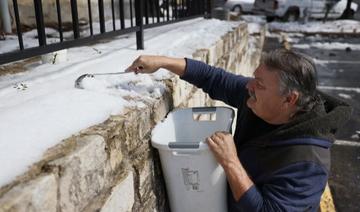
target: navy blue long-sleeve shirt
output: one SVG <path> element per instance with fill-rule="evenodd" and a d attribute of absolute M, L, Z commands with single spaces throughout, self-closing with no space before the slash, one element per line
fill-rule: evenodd
<path fill-rule="evenodd" d="M 239 201 L 235 200 L 228 190 L 228 207 L 229 211 L 317 211 L 321 196 L 325 187 L 328 177 L 328 167 L 321 163 L 315 162 L 323 160 L 298 161 L 276 169 L 269 172 L 268 168 L 259 154 L 259 150 L 255 146 L 251 146 L 251 142 L 261 135 L 270 133 L 277 130 L 281 136 L 282 129 L 288 130 L 294 135 L 283 139 L 269 139 L 265 145 L 268 147 L 267 151 L 272 151 L 271 148 L 299 145 L 309 145 L 320 147 L 328 154 L 331 144 L 331 140 L 311 133 L 304 133 L 306 130 L 293 134 L 294 127 L 270 125 L 258 117 L 244 104 L 249 96 L 245 86 L 251 78 L 244 77 L 227 72 L 222 69 L 210 66 L 204 63 L 186 58 L 186 69 L 184 74 L 181 78 L 189 82 L 202 89 L 213 99 L 220 100 L 231 106 L 238 108 L 238 113 L 237 124 L 234 138 L 238 153 L 239 158 L 241 162 L 254 184 L 251 188 L 246 191 Z M 303 126 L 298 122 L 296 126 Z M 318 157 L 315 152 L 313 157 Z M 246 115 L 242 115 L 244 110 Z M 273 157 L 282 157 L 277 155 Z"/>

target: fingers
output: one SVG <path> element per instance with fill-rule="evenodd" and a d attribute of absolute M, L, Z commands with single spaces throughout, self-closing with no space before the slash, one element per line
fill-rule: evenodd
<path fill-rule="evenodd" d="M 139 56 L 125 71 L 126 72 L 134 72 L 136 74 L 145 72 L 144 71 L 145 61 L 143 61 L 143 56 Z"/>
<path fill-rule="evenodd" d="M 221 144 L 223 139 L 219 136 L 215 134 L 212 135 L 206 139 L 208 144 L 213 147 L 215 147 Z"/>
<path fill-rule="evenodd" d="M 226 132 L 216 132 L 210 136 L 206 139 L 209 148 L 215 157 L 218 163 L 224 167 L 224 166 L 230 162 L 237 160 L 237 154 L 236 147 L 233 140 L 232 135 Z"/>
<path fill-rule="evenodd" d="M 144 67 L 140 65 L 141 66 L 136 67 L 134 71 L 135 73 L 136 74 L 145 72 L 144 71 Z"/>
<path fill-rule="evenodd" d="M 223 140 L 222 136 L 215 133 L 216 134 L 211 135 L 210 138 L 215 142 L 213 143 L 220 144 Z"/>
<path fill-rule="evenodd" d="M 134 63 L 125 70 L 125 72 L 132 72 L 137 71 L 144 68 L 142 65 L 139 65 L 134 62 Z"/>
<path fill-rule="evenodd" d="M 219 131 L 217 132 L 216 132 L 212 135 L 213 137 L 218 139 L 223 140 L 228 136 L 231 136 L 231 134 L 227 132 L 223 131 Z"/>
<path fill-rule="evenodd" d="M 135 62 L 124 71 L 126 72 L 134 72 L 136 74 L 145 72 L 144 71 L 144 66 L 142 65 L 137 64 L 135 60 Z"/>
<path fill-rule="evenodd" d="M 210 137 L 208 137 L 207 136 L 206 141 L 209 146 L 211 150 L 212 149 L 218 145 L 213 141 L 214 140 Z"/>
<path fill-rule="evenodd" d="M 222 131 L 217 131 L 219 132 L 216 132 L 206 139 L 207 143 L 215 147 L 216 146 L 222 145 L 224 141 L 225 142 L 226 141 L 228 136 L 233 136 L 230 133 Z"/>
<path fill-rule="evenodd" d="M 143 69 L 143 67 L 139 66 L 141 67 L 138 67 L 134 66 L 136 67 L 131 66 L 129 67 L 124 71 L 127 72 L 134 72 L 135 74 L 142 73 Z"/>
<path fill-rule="evenodd" d="M 226 137 L 224 136 L 232 135 L 228 132 L 224 131 L 218 131 L 216 132 L 215 133 L 215 134 L 221 137 Z"/>

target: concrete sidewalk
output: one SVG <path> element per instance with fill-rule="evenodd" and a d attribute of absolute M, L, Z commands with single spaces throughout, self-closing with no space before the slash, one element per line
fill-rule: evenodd
<path fill-rule="evenodd" d="M 332 156 L 331 161 L 332 165 L 331 169 L 331 173 L 329 180 L 330 187 L 332 194 L 334 198 L 337 211 L 342 212 L 356 212 L 360 211 L 360 182 L 360 143 L 351 141 L 337 141 L 333 147 L 331 152 Z"/>

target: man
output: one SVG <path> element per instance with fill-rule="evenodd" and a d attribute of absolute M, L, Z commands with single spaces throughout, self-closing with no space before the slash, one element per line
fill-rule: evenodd
<path fill-rule="evenodd" d="M 229 186 L 228 193 L 228 211 L 317 211 L 321 197 L 327 181 L 329 172 L 330 156 L 329 148 L 334 140 L 334 135 L 338 127 L 348 119 L 351 113 L 351 108 L 346 104 L 316 90 L 317 77 L 314 63 L 309 57 L 299 53 L 284 49 L 280 49 L 269 53 L 263 59 L 260 66 L 254 71 L 254 79 L 236 75 L 191 59 L 181 59 L 158 56 L 139 56 L 127 70 L 137 73 L 151 73 L 161 68 L 165 68 L 178 75 L 183 79 L 202 89 L 214 99 L 217 99 L 239 109 L 234 137 L 224 132 L 217 132 L 207 138 L 207 142 L 216 159 L 224 169 Z"/>

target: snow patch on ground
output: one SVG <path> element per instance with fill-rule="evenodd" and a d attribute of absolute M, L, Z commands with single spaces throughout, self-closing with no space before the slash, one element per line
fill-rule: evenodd
<path fill-rule="evenodd" d="M 359 134 L 355 134 L 350 137 L 353 139 L 360 139 Z M 359 159 L 360 161 L 360 158 L 358 158 Z"/>
<path fill-rule="evenodd" d="M 317 86 L 317 88 L 324 90 L 330 90 L 345 91 L 352 91 L 358 93 L 360 93 L 360 88 L 352 87 L 348 87 L 332 86 Z"/>
<path fill-rule="evenodd" d="M 246 21 L 248 26 L 248 33 L 251 34 L 255 34 L 260 33 L 262 29 L 266 23 L 266 18 L 265 16 L 247 15 L 242 15 L 241 18 L 241 20 Z"/>
<path fill-rule="evenodd" d="M 248 30 L 249 34 L 256 34 L 261 32 L 263 26 L 258 23 L 248 23 Z"/>
<path fill-rule="evenodd" d="M 273 22 L 269 24 L 269 30 L 272 31 L 296 32 L 300 32 L 313 33 L 317 32 L 332 33 L 344 33 L 342 32 L 351 33 L 360 33 L 360 21 L 352 20 L 336 20 L 334 21 L 329 21 L 324 23 L 321 21 L 312 21 L 304 24 L 297 22 L 286 22 L 288 23 L 280 22 Z"/>
<path fill-rule="evenodd" d="M 342 93 L 339 93 L 338 96 L 345 99 L 352 99 L 351 95 L 346 94 Z"/>
<path fill-rule="evenodd" d="M 359 65 L 360 63 L 360 61 L 347 61 L 343 60 L 345 61 L 331 60 L 327 60 L 313 59 L 315 63 L 321 65 L 325 65 L 330 63 L 343 64 L 350 64 Z M 339 69 L 339 72 L 343 72 L 344 71 L 343 69 Z"/>
<path fill-rule="evenodd" d="M 241 15 L 241 19 L 247 22 L 254 23 L 260 23 L 265 24 L 266 22 L 266 16 L 254 15 Z"/>
<path fill-rule="evenodd" d="M 298 48 L 305 49 L 314 48 L 325 49 L 342 50 L 346 50 L 347 48 L 351 50 L 360 50 L 360 44 L 345 43 L 335 42 L 314 42 L 316 43 L 304 44 L 294 44 L 293 47 Z"/>

